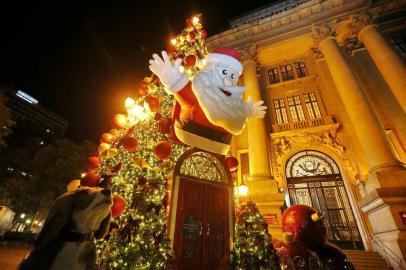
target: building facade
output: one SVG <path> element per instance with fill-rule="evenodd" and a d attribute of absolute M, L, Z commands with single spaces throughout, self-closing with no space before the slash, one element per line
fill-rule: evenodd
<path fill-rule="evenodd" d="M 309 0 L 290 0 L 278 2 L 231 20 L 231 29 L 207 39 L 209 48 L 229 46 L 237 48 L 241 52 L 244 69 L 241 82 L 248 87 L 245 95 L 265 100 L 269 109 L 265 118 L 248 120 L 246 132 L 234 138 L 231 153 L 239 159 L 238 181 L 248 185 L 250 198 L 257 203 L 258 207 L 269 222 L 269 230 L 275 238 L 282 238 L 281 225 L 281 211 L 292 204 L 304 204 L 312 206 L 323 212 L 328 230 L 328 239 L 345 249 L 376 250 L 387 259 L 395 269 L 403 269 L 406 252 L 406 96 L 406 0 Z"/>

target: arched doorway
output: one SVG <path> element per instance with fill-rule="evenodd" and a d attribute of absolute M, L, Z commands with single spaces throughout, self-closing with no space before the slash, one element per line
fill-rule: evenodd
<path fill-rule="evenodd" d="M 233 201 L 231 179 L 229 171 L 225 169 L 222 158 L 196 149 L 191 149 L 180 157 L 174 171 L 174 181 L 172 190 L 173 196 L 171 206 L 171 235 L 176 258 L 175 269 L 194 269 L 198 270 L 211 269 L 227 269 L 229 262 L 230 240 L 232 224 L 232 217 Z"/>
<path fill-rule="evenodd" d="M 317 209 L 323 213 L 326 227 L 328 240 L 345 249 L 364 249 L 362 241 L 352 209 L 349 200 L 339 168 L 332 158 L 322 152 L 316 151 L 308 150 L 297 153 L 290 158 L 286 165 L 286 174 L 289 198 L 290 204 L 301 204 L 308 205 Z"/>

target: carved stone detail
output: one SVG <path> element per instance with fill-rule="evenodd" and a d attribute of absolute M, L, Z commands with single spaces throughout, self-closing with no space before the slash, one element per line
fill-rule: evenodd
<path fill-rule="evenodd" d="M 289 136 L 282 136 L 273 138 L 271 145 L 273 154 L 274 164 L 277 165 L 273 167 L 273 174 L 276 180 L 281 183 L 285 173 L 283 163 L 288 155 L 290 155 L 294 148 L 306 146 L 324 146 L 330 149 L 340 156 L 344 162 L 346 170 L 350 177 L 351 181 L 355 181 L 356 175 L 357 173 L 351 161 L 345 156 L 345 148 L 336 134 L 336 130 L 323 130 L 315 133 L 305 132 Z"/>
<path fill-rule="evenodd" d="M 312 29 L 313 36 L 312 36 L 314 43 L 315 47 L 318 48 L 321 41 L 330 36 L 335 37 L 336 35 L 336 31 L 334 27 L 333 28 L 332 23 L 324 23 L 326 24 L 318 25 L 312 25 L 311 29 Z"/>
<path fill-rule="evenodd" d="M 249 60 L 253 60 L 253 61 L 257 62 L 257 47 L 255 44 L 250 46 L 239 50 L 239 51 L 241 58 L 241 62 L 243 63 Z"/>
<path fill-rule="evenodd" d="M 372 24 L 373 19 L 372 15 L 366 12 L 364 13 L 350 16 L 350 22 L 347 26 L 348 32 L 348 38 L 356 38 L 361 29 L 368 25 Z"/>

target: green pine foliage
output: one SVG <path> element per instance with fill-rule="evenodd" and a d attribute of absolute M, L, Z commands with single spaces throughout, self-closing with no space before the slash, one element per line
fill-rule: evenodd
<path fill-rule="evenodd" d="M 272 238 L 268 231 L 267 223 L 260 213 L 257 207 L 251 200 L 246 205 L 242 206 L 241 212 L 239 214 L 235 227 L 235 239 L 234 248 L 232 252 L 231 269 L 240 270 L 257 270 L 261 269 L 265 270 L 278 270 L 280 269 L 278 257 L 272 243 Z"/>

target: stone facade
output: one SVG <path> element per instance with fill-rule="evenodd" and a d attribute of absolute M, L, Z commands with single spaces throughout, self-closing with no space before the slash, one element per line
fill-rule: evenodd
<path fill-rule="evenodd" d="M 296 179 L 286 176 L 286 169 L 291 158 L 302 151 L 316 151 L 331 158 L 338 167 L 364 248 L 377 251 L 390 262 L 395 269 L 403 269 L 406 250 L 406 70 L 405 62 L 406 54 L 406 0 L 373 1 L 361 0 L 320 0 L 298 1 L 279 2 L 231 21 L 232 29 L 208 38 L 209 48 L 224 46 L 234 47 L 240 50 L 244 66 L 243 83 L 248 87 L 246 94 L 267 101 L 268 111 L 266 118 L 249 120 L 246 131 L 240 136 L 233 138 L 232 154 L 240 159 L 239 182 L 244 179 L 249 187 L 249 195 L 257 204 L 263 214 L 277 217 L 277 222 L 270 223 L 269 228 L 274 237 L 281 238 L 280 223 L 281 209 L 294 203 L 289 188 Z"/>

